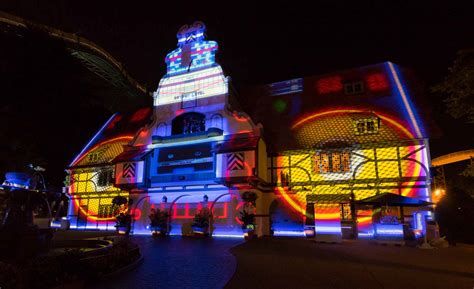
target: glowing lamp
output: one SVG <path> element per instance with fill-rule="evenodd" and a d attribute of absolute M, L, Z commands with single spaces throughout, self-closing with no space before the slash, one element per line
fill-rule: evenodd
<path fill-rule="evenodd" d="M 305 227 L 304 232 L 304 233 L 307 238 L 311 238 L 315 236 L 315 228 L 313 227 Z"/>
<path fill-rule="evenodd" d="M 437 203 L 443 198 L 446 193 L 447 192 L 443 189 L 437 189 L 433 192 L 432 197 L 432 201 L 435 203 Z"/>

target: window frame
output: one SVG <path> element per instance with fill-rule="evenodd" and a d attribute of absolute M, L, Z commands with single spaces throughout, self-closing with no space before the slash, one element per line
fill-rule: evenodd
<path fill-rule="evenodd" d="M 352 165 L 351 161 L 352 157 L 352 150 L 339 150 L 317 151 L 313 156 L 313 173 L 318 174 L 343 174 L 352 172 Z M 348 155 L 348 160 L 345 162 L 344 157 L 345 153 L 347 157 Z M 337 162 L 339 169 L 334 169 Z"/>

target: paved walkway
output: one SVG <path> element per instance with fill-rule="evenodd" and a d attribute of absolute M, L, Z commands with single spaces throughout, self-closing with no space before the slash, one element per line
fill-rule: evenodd
<path fill-rule="evenodd" d="M 362 241 L 346 241 L 342 244 L 319 244 L 303 238 L 262 238 L 245 243 L 242 239 L 204 239 L 184 238 L 176 236 L 160 239 L 155 239 L 149 236 L 132 236 L 132 241 L 138 244 L 145 259 L 139 267 L 109 280 L 88 285 L 88 289 L 169 288 L 227 288 L 225 289 L 244 288 L 272 289 L 285 288 L 320 288 L 329 289 L 333 288 L 356 289 L 387 288 L 474 289 L 474 246 L 461 246 L 442 249 L 422 250 L 415 248 L 377 245 Z M 84 237 L 102 237 L 108 234 L 101 232 L 67 232 L 54 237 L 58 239 Z"/>
<path fill-rule="evenodd" d="M 429 250 L 421 250 L 415 248 L 377 245 L 364 242 L 347 242 L 341 245 L 331 244 L 320 244 L 304 239 L 274 238 L 265 238 L 249 242 L 236 247 L 231 250 L 237 258 L 238 266 L 235 274 L 225 288 L 229 289 L 240 288 L 322 288 L 326 289 L 335 288 L 355 288 L 368 289 L 375 288 L 420 289 L 425 288 L 454 289 L 474 289 L 474 247 L 457 247 Z"/>
<path fill-rule="evenodd" d="M 143 263 L 137 268 L 111 280 L 89 285 L 87 289 L 125 289 L 172 288 L 184 289 L 189 288 L 197 289 L 202 288 L 208 289 L 223 288 L 235 272 L 236 264 L 235 258 L 230 252 L 230 248 L 242 243 L 244 239 L 223 239 L 219 238 L 205 239 L 184 238 L 176 236 L 165 238 L 153 238 L 149 236 L 132 236 L 132 241 L 138 244 L 144 257 Z"/>

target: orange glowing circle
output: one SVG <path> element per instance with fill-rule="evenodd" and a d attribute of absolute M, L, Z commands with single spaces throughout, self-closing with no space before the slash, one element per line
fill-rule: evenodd
<path fill-rule="evenodd" d="M 74 191 L 71 191 L 71 197 L 72 197 L 77 208 L 79 208 L 80 212 L 85 215 L 89 219 L 95 221 L 108 221 L 115 220 L 115 217 L 101 217 L 93 216 L 93 213 L 88 210 L 86 210 L 80 206 L 80 202 L 78 197 L 73 195 Z M 75 165 L 81 161 L 88 153 L 94 150 L 103 145 L 113 142 L 127 140 L 132 140 L 134 136 L 120 136 L 100 143 L 88 150 L 79 158 L 75 161 L 73 165 Z"/>
<path fill-rule="evenodd" d="M 303 118 L 292 125 L 291 129 L 295 129 L 308 122 L 314 120 L 323 116 L 340 113 L 355 113 L 364 112 L 364 110 L 358 109 L 346 109 L 342 108 L 338 109 L 332 110 L 315 113 L 309 116 Z M 276 190 L 283 198 L 295 211 L 300 212 L 303 216 L 307 212 L 303 206 L 289 195 L 283 187 L 277 187 Z M 408 138 L 413 139 L 415 138 L 413 134 L 404 126 L 396 120 L 388 116 L 381 114 L 380 115 L 377 111 L 377 115 L 384 121 L 390 124 L 396 128 L 408 137 Z M 317 217 L 320 219 L 328 220 L 331 219 L 335 219 L 340 217 L 340 213 L 339 212 L 333 213 L 322 214 Z M 364 217 L 359 219 L 359 223 L 371 223 L 371 217 Z M 419 175 L 421 172 L 421 166 L 415 166 L 414 175 Z M 412 189 L 402 189 L 402 195 L 405 196 L 409 195 Z M 415 153 L 415 159 L 420 159 L 422 156 L 421 150 Z"/>
<path fill-rule="evenodd" d="M 133 136 L 120 136 L 115 138 L 114 138 L 100 143 L 89 149 L 80 156 L 71 166 L 73 166 L 80 162 L 87 154 L 101 146 L 112 142 L 124 140 L 132 140 L 133 138 Z"/>

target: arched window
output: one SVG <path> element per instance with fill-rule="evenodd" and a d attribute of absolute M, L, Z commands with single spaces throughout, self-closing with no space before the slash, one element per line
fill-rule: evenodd
<path fill-rule="evenodd" d="M 214 128 L 223 129 L 223 119 L 221 115 L 220 114 L 216 114 L 211 117 L 211 123 L 210 127 Z"/>
<path fill-rule="evenodd" d="M 161 122 L 163 123 L 159 123 L 155 130 L 155 131 L 154 135 L 159 136 L 166 136 L 166 123 Z"/>
<path fill-rule="evenodd" d="M 185 134 L 195 133 L 205 131 L 205 115 L 198 113 L 194 112 L 190 112 L 181 115 L 172 120 L 172 135 Z"/>

